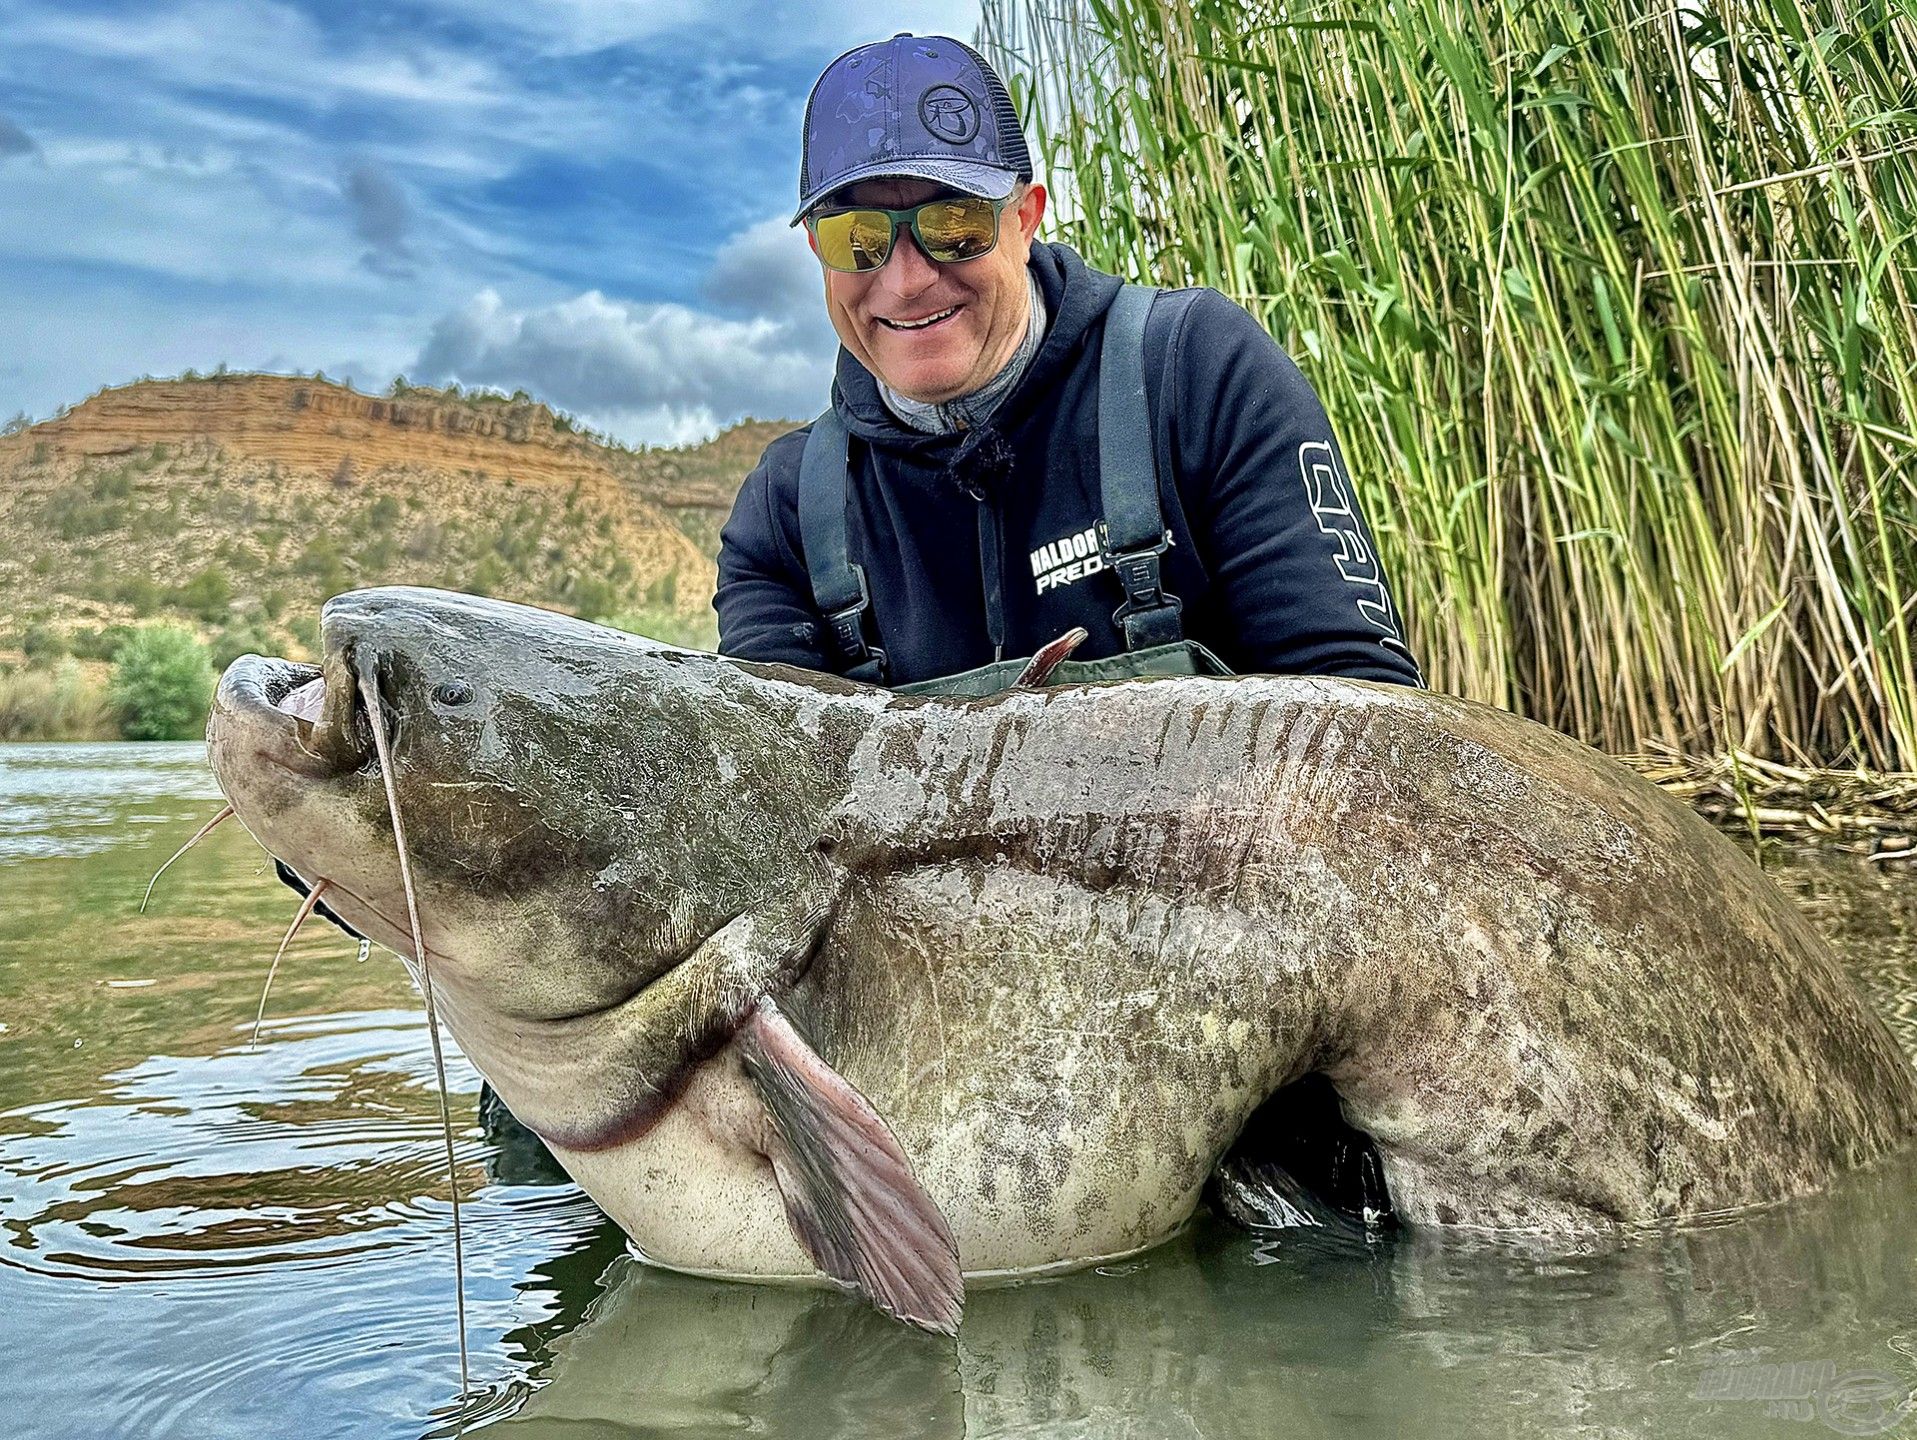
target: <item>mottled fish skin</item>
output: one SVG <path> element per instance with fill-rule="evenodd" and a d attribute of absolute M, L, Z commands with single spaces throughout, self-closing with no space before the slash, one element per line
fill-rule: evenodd
<path fill-rule="evenodd" d="M 379 590 L 337 599 L 326 611 L 329 693 L 344 654 L 375 668 L 398 722 L 396 764 L 442 1014 L 472 1059 L 647 1255 L 680 1268 L 750 1277 L 814 1273 L 786 1221 L 765 1106 L 740 1062 L 737 1029 L 768 994 L 821 1058 L 882 1116 L 947 1223 L 965 1273 L 1026 1272 L 1137 1251 L 1176 1230 L 1251 1110 L 1289 1080 L 1322 1071 L 1379 1150 L 1400 1216 L 1415 1226 L 1483 1227 L 1584 1241 L 1634 1225 L 1800 1195 L 1905 1143 L 1917 1122 L 1917 1081 L 1818 938 L 1751 861 L 1673 799 L 1577 742 L 1497 710 L 1425 691 L 1313 678 L 1165 678 L 1010 692 L 981 702 L 899 697 L 810 673 L 673 650 L 528 608 L 416 590 Z M 375 940 L 404 949 L 388 821 L 363 774 L 321 780 L 271 761 L 273 720 L 247 699 L 268 680 L 230 672 L 210 733 L 215 772 L 246 826 Z M 463 707 L 432 699 L 449 678 L 477 688 Z"/>
<path fill-rule="evenodd" d="M 857 877 L 807 985 L 834 991 L 849 1077 L 900 1099 L 889 1115 L 905 1138 L 996 1108 L 958 1169 L 998 1173 L 1035 1246 L 1072 1246 L 1127 1177 L 1155 1171 L 1181 1212 L 1257 1102 L 1286 1081 L 1315 1070 L 1337 1084 L 1349 1119 L 1377 1140 L 1400 1213 L 1408 1222 L 1582 1234 L 1802 1194 L 1904 1142 L 1917 1114 L 1910 1066 L 1794 907 L 1731 842 L 1640 777 L 1549 729 L 1454 698 L 1338 680 L 1160 680 L 1062 689 L 969 706 L 894 707 L 855 755 L 849 802 L 826 820 L 834 856 Z M 853 1010 L 939 1011 L 946 1023 L 933 1052 L 984 1062 L 926 1092 L 864 1072 L 896 1024 L 872 1027 Z M 1142 1243 L 1164 1211 L 1146 1209 L 1134 1234 Z"/>

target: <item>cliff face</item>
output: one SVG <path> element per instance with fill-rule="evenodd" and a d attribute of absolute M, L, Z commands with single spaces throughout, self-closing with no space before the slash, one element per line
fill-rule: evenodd
<path fill-rule="evenodd" d="M 282 470 L 330 474 L 344 459 L 362 473 L 384 470 L 475 472 L 528 484 L 561 486 L 612 480 L 614 451 L 566 428 L 540 403 L 454 398 L 423 389 L 399 398 L 372 397 L 323 381 L 267 375 L 234 375 L 187 381 L 147 381 L 99 393 L 59 419 L 49 420 L 0 445 L 0 457 L 42 443 L 70 458 L 112 459 L 162 447 L 212 441 L 232 459 L 276 464 Z"/>
<path fill-rule="evenodd" d="M 321 380 L 263 375 L 223 375 L 199 380 L 147 381 L 100 393 L 66 414 L 0 440 L 0 649 L 34 623 L 97 628 L 178 611 L 213 631 L 241 624 L 297 631 L 326 593 L 370 583 L 420 583 L 475 590 L 596 616 L 637 609 L 708 626 L 718 522 L 763 444 L 786 426 L 745 425 L 700 448 L 632 452 L 600 444 L 537 402 L 419 390 L 375 398 Z"/>

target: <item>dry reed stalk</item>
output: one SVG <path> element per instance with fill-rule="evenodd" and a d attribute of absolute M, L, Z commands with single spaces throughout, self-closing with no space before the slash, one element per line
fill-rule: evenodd
<path fill-rule="evenodd" d="M 1667 747 L 1655 747 L 1644 753 L 1621 757 L 1627 764 L 1722 828 L 1852 851 L 1880 863 L 1917 862 L 1917 773 L 1887 773 L 1863 769 L 1837 770 L 1789 766 L 1738 750 L 1708 757 L 1682 754 Z"/>

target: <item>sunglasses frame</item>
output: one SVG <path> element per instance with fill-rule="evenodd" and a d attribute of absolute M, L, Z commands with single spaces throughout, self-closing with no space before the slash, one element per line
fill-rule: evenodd
<path fill-rule="evenodd" d="M 963 195 L 945 195 L 926 200 L 915 206 L 899 209 L 873 205 L 844 205 L 818 208 L 806 215 L 804 223 L 817 243 L 817 222 L 822 219 L 849 213 L 881 214 L 887 218 L 890 232 L 884 256 L 877 265 L 865 269 L 833 266 L 818 252 L 818 258 L 824 267 L 837 273 L 871 275 L 883 268 L 896 248 L 900 229 L 908 229 L 921 253 L 930 263 L 943 265 L 968 263 L 992 253 L 999 241 L 999 225 L 1004 211 L 1013 202 L 1011 196 L 995 200 L 986 197 Z M 919 227 L 919 213 L 928 206 L 950 204 L 956 200 L 981 203 L 991 207 L 993 218 L 992 241 L 986 248 L 961 260 L 937 260 L 932 257 Z"/>

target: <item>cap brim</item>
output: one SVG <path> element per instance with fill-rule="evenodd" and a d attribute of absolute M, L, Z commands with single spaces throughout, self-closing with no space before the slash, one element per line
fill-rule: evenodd
<path fill-rule="evenodd" d="M 869 179 L 894 178 L 919 179 L 941 184 L 964 193 L 994 200 L 1006 199 L 1016 187 L 1018 176 L 1011 170 L 980 162 L 934 157 L 921 158 L 893 158 L 872 162 L 839 176 L 805 196 L 789 224 L 797 225 L 808 211 L 829 194 L 848 185 Z"/>

